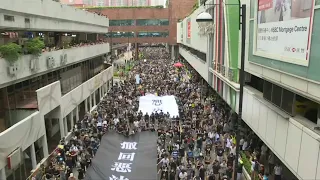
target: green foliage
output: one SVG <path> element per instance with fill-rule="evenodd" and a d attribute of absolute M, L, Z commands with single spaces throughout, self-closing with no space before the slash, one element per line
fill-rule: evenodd
<path fill-rule="evenodd" d="M 0 52 L 2 57 L 11 63 L 12 63 L 18 60 L 19 57 L 22 50 L 21 46 L 17 44 L 13 43 L 10 43 L 0 46 Z"/>
<path fill-rule="evenodd" d="M 193 12 L 199 8 L 199 4 L 197 0 L 196 1 L 191 11 L 186 17 L 190 16 Z"/>
<path fill-rule="evenodd" d="M 241 158 L 243 162 L 243 166 L 250 175 L 251 173 L 251 163 L 250 158 L 248 158 L 246 154 L 244 152 L 240 152 Z"/>
<path fill-rule="evenodd" d="M 161 5 L 157 5 L 159 6 L 103 6 L 99 7 L 95 6 L 90 7 L 86 7 L 83 9 L 95 9 L 99 10 L 106 9 L 124 9 L 128 8 L 126 9 L 131 8 L 165 8 Z"/>
<path fill-rule="evenodd" d="M 29 40 L 25 42 L 25 48 L 27 51 L 28 52 L 34 55 L 39 56 L 42 52 L 42 50 L 45 46 L 44 42 L 39 38 L 37 37 L 38 38 L 34 38 Z"/>

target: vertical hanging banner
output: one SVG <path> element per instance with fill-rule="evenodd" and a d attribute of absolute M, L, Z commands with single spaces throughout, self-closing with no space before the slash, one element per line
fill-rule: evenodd
<path fill-rule="evenodd" d="M 256 46 L 254 50 L 255 55 L 295 64 L 304 66 L 308 66 L 309 62 L 310 47 L 313 18 L 315 0 L 259 0 L 257 10 Z"/>
<path fill-rule="evenodd" d="M 187 38 L 191 39 L 189 38 L 191 38 L 191 21 L 192 20 L 188 19 L 187 26 Z"/>

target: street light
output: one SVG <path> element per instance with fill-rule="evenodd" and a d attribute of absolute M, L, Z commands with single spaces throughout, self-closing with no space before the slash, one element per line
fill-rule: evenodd
<path fill-rule="evenodd" d="M 240 128 L 239 128 L 242 117 L 243 96 L 244 78 L 245 72 L 244 68 L 245 58 L 245 50 L 246 30 L 246 4 L 241 5 L 241 4 L 240 0 L 239 0 L 237 4 L 223 4 L 226 5 L 232 5 L 239 6 L 239 30 L 241 30 L 241 63 L 240 76 L 239 80 L 240 86 L 239 99 L 238 118 L 235 125 L 236 139 L 236 156 L 235 160 L 234 179 L 238 178 L 237 177 L 237 172 L 239 153 Z M 196 21 L 199 25 L 201 27 L 206 27 L 209 23 L 213 23 L 213 19 L 211 15 L 210 14 L 206 12 L 201 12 L 197 17 Z M 206 4 L 209 5 L 222 5 L 220 4 Z M 205 0 L 203 4 L 205 7 L 206 3 L 206 0 Z"/>
<path fill-rule="evenodd" d="M 203 12 L 199 14 L 198 15 L 196 19 L 196 21 L 200 27 L 205 27 L 211 23 L 213 23 L 213 19 L 211 15 L 212 14 L 208 14 L 210 13 L 203 11 L 205 12 Z"/>

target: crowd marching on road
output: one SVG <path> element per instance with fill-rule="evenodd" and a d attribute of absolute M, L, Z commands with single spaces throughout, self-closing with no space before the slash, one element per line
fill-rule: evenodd
<path fill-rule="evenodd" d="M 42 179 L 80 180 L 85 178 L 85 172 L 99 147 L 101 138 L 107 131 L 114 130 L 127 136 L 147 130 L 154 131 L 158 134 L 158 163 L 158 179 L 165 180 L 231 180 L 234 168 L 239 175 L 234 179 L 241 179 L 242 175 L 243 164 L 240 157 L 239 164 L 234 167 L 234 162 L 236 152 L 235 137 L 230 124 L 231 114 L 229 108 L 223 105 L 210 96 L 209 90 L 205 90 L 199 76 L 186 64 L 176 67 L 164 48 L 144 48 L 139 51 L 144 54 L 146 59 L 137 61 L 121 81 L 115 82 L 113 87 L 99 104 L 96 111 L 86 114 L 85 118 L 77 123 L 73 129 L 73 137 L 69 140 L 62 139 L 56 151 L 57 155 L 52 161 L 49 167 L 42 167 Z M 179 116 L 173 117 L 167 112 L 157 111 L 150 114 L 143 114 L 139 109 L 139 97 L 148 94 L 153 94 L 157 96 L 174 95 L 179 106 Z M 240 143 L 241 148 L 247 149 L 252 148 L 252 143 L 246 138 L 241 138 Z M 138 73 L 139 77 L 138 83 L 136 77 Z"/>

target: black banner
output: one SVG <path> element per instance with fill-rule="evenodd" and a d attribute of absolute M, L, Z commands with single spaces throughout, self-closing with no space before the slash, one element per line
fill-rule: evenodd
<path fill-rule="evenodd" d="M 92 164 L 87 171 L 85 179 L 88 180 L 156 180 L 157 178 L 157 154 L 156 145 L 157 137 L 154 132 L 142 132 L 137 134 L 130 137 L 126 137 L 115 132 L 110 132 L 102 137 L 101 144 L 96 155 L 93 159 Z"/>

